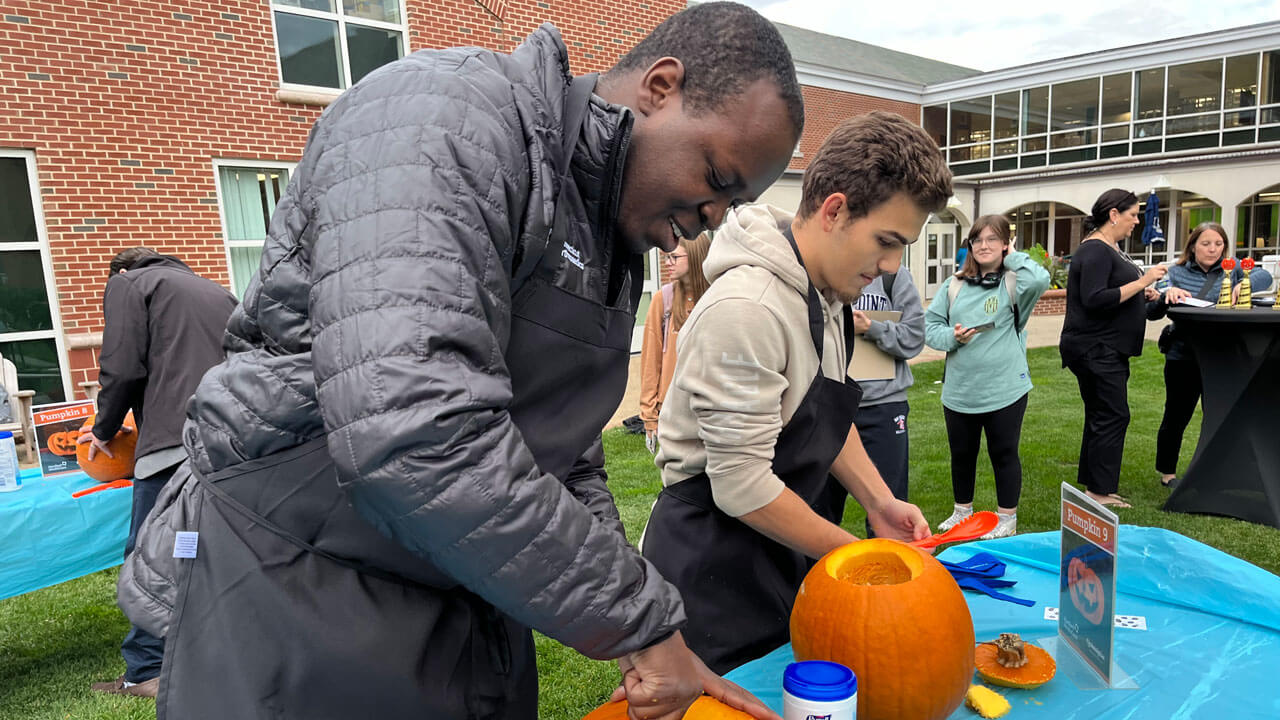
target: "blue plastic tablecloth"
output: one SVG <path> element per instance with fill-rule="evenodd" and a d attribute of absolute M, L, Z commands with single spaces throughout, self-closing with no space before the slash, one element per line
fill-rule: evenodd
<path fill-rule="evenodd" d="M 1082 690 L 1061 673 L 1045 686 L 1032 690 L 997 688 L 1014 706 L 1008 718 L 1051 718 L 1067 720 L 1154 718 L 1183 720 L 1193 718 L 1280 718 L 1280 577 L 1200 543 L 1168 530 L 1124 525 L 1119 533 L 1117 614 L 1146 616 L 1148 631 L 1116 628 L 1117 664 L 1137 683 L 1137 690 Z M 1018 581 L 1007 593 L 1037 601 L 1029 608 L 966 592 L 978 640 L 993 639 L 999 632 L 1015 632 L 1032 641 L 1057 635 L 1057 622 L 1044 619 L 1044 607 L 1058 607 L 1059 532 L 1022 535 L 952 547 L 939 557 L 958 562 L 984 550 L 1008 562 L 1005 578 Z M 793 660 L 790 644 L 738 668 L 726 675 L 781 713 L 781 678 L 786 665 Z M 962 706 L 951 718 L 968 720 L 979 716 Z"/>
<path fill-rule="evenodd" d="M 37 468 L 22 471 L 22 487 L 17 491 L 0 494 L 0 599 L 19 595 L 121 564 L 131 516 L 132 487 L 103 490 L 73 499 L 72 493 L 95 486 L 97 482 L 79 472 L 42 479 Z"/>

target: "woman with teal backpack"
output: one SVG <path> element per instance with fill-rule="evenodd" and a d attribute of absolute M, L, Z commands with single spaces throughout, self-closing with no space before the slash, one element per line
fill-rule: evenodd
<path fill-rule="evenodd" d="M 1016 533 L 1016 515 L 1022 480 L 1018 446 L 1030 383 L 1023 332 L 1034 307 L 1051 282 L 1048 272 L 1024 253 L 1011 251 L 1011 226 L 1002 215 L 986 215 L 974 222 L 965 243 L 969 252 L 962 267 L 933 299 L 926 314 L 926 344 L 947 354 L 941 398 L 951 454 L 954 513 L 938 526 L 945 531 L 972 514 L 976 469 L 981 436 L 985 432 L 996 483 L 999 524 L 983 538 L 1005 537 Z"/>

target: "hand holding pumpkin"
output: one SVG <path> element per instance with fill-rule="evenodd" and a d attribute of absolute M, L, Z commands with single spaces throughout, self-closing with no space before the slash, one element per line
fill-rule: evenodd
<path fill-rule="evenodd" d="M 82 429 L 80 436 L 77 439 L 77 444 L 93 443 L 88 450 L 87 458 L 91 461 L 95 458 L 98 452 L 102 452 L 109 458 L 114 459 L 114 454 L 108 447 L 108 443 L 98 438 L 93 434 L 91 429 Z M 133 432 L 133 427 L 123 424 L 117 434 L 125 434 Z"/>
<path fill-rule="evenodd" d="M 693 702 L 704 693 L 733 708 L 741 710 L 760 720 L 781 720 L 778 716 L 745 690 L 713 673 L 685 644 L 678 630 L 669 638 L 645 649 L 618 659 L 623 682 L 613 693 L 610 701 L 628 700 L 628 717 L 632 720 L 680 720 Z"/>

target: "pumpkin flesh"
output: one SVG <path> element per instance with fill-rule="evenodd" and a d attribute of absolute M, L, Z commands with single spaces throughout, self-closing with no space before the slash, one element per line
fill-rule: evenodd
<path fill-rule="evenodd" d="M 962 703 L 973 676 L 973 624 L 962 592 L 943 565 L 924 551 L 890 539 L 872 539 L 846 545 L 827 554 L 810 570 L 797 596 L 791 619 L 791 641 L 796 660 L 829 660 L 852 668 L 858 679 L 858 720 L 943 720 Z"/>

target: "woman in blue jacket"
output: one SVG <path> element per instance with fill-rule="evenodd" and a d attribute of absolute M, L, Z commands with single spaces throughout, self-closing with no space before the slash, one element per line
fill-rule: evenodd
<path fill-rule="evenodd" d="M 1156 469 L 1161 475 L 1161 484 L 1169 488 L 1176 479 L 1176 472 L 1184 432 L 1193 414 L 1202 392 L 1200 368 L 1194 353 L 1178 338 L 1175 325 L 1171 324 L 1163 330 L 1159 343 L 1160 351 L 1165 354 L 1164 374 L 1166 393 L 1165 409 L 1157 438 Z M 1207 222 L 1199 225 L 1193 230 L 1181 256 L 1168 272 L 1169 288 L 1158 298 L 1147 303 L 1146 310 L 1149 321 L 1164 318 L 1168 307 L 1192 296 L 1209 301 L 1217 300 L 1224 275 L 1221 264 L 1226 248 L 1226 231 L 1219 223 Z M 1251 271 L 1250 280 L 1253 287 L 1266 288 L 1272 283 L 1271 275 L 1261 268 Z M 1239 294 L 1243 271 L 1237 267 L 1231 275 L 1233 302 Z"/>
<path fill-rule="evenodd" d="M 981 436 L 985 432 L 996 483 L 999 524 L 985 538 L 1004 537 L 1016 533 L 1016 515 L 1022 480 L 1018 446 L 1030 383 L 1023 330 L 1037 302 L 1050 283 L 1049 273 L 1023 252 L 1011 252 L 1011 226 L 1002 215 L 987 215 L 976 220 L 965 242 L 969 252 L 961 269 L 932 300 L 926 315 L 926 344 L 947 353 L 942 399 L 951 455 L 954 513 L 939 525 L 940 530 L 948 529 L 972 514 L 977 460 Z"/>

